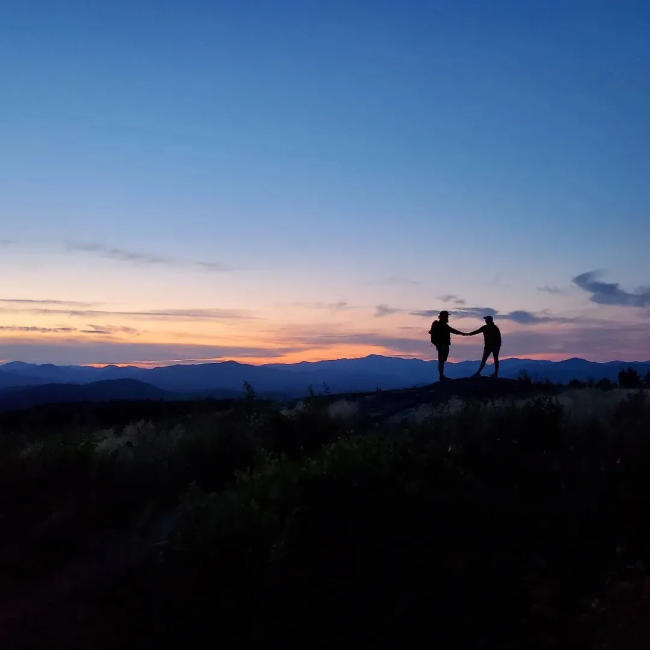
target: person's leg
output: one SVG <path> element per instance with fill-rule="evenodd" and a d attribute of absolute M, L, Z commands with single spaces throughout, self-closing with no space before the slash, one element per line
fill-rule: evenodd
<path fill-rule="evenodd" d="M 493 350 L 494 366 L 494 371 L 493 375 L 496 379 L 498 377 L 499 369 L 499 350 L 498 348 Z"/>
<path fill-rule="evenodd" d="M 479 368 L 476 372 L 474 376 L 478 377 L 485 366 L 489 355 L 489 350 L 486 348 L 484 348 L 483 354 L 480 366 Z"/>
<path fill-rule="evenodd" d="M 441 381 L 444 377 L 444 365 L 447 359 L 449 352 L 449 347 L 440 345 L 437 349 L 438 351 L 438 365 L 439 377 Z"/>

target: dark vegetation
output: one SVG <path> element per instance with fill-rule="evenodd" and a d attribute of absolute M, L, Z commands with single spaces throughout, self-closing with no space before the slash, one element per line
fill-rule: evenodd
<path fill-rule="evenodd" d="M 0 641 L 4 647 L 83 648 L 343 647 L 365 648 L 431 646 L 443 648 L 647 648 L 650 638 L 647 613 L 650 602 L 650 401 L 644 390 L 573 390 L 574 400 L 552 385 L 536 386 L 524 377 L 522 382 L 481 381 L 413 391 L 381 392 L 364 396 L 313 396 L 288 409 L 258 399 L 249 385 L 242 400 L 59 405 L 0 415 L 1 602 Z M 457 391 L 463 399 L 449 401 Z"/>

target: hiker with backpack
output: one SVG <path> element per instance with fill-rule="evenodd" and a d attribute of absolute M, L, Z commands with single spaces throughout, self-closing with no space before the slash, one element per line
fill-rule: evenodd
<path fill-rule="evenodd" d="M 451 327 L 448 323 L 449 315 L 448 311 L 444 310 L 440 312 L 438 319 L 433 322 L 429 331 L 431 338 L 431 343 L 436 347 L 438 355 L 438 368 L 440 381 L 448 379 L 444 374 L 444 365 L 447 359 L 451 342 L 451 334 L 465 336 L 469 335 Z"/>

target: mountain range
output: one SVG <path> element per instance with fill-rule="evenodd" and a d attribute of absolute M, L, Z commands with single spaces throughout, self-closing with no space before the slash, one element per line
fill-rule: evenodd
<path fill-rule="evenodd" d="M 303 396 L 310 391 L 338 393 L 412 387 L 432 383 L 438 374 L 436 361 L 372 355 L 362 358 L 283 364 L 249 365 L 232 361 L 190 365 L 175 365 L 152 368 L 110 365 L 103 367 L 42 365 L 11 361 L 0 366 L 0 411 L 47 402 L 122 399 L 176 399 L 191 397 L 230 397 L 242 395 L 243 383 L 248 382 L 260 396 L 284 398 Z M 650 370 L 650 362 L 630 362 L 616 361 L 600 363 L 574 358 L 558 362 L 512 358 L 501 361 L 501 377 L 516 378 L 524 371 L 534 380 L 548 380 L 554 383 L 567 383 L 572 379 L 597 381 L 604 378 L 615 381 L 621 369 L 631 367 L 644 377 Z M 469 377 L 478 368 L 478 360 L 446 364 L 446 374 L 451 378 Z M 492 372 L 488 366 L 484 374 Z"/>

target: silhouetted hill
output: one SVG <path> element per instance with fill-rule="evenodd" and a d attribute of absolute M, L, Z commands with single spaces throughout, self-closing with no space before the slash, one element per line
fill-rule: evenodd
<path fill-rule="evenodd" d="M 300 648 L 319 631 L 318 648 L 411 648 L 435 633 L 438 648 L 461 649 L 647 648 L 650 628 L 640 644 L 627 645 L 620 640 L 636 620 L 646 621 L 650 526 L 643 514 L 650 497 L 650 440 L 647 435 L 650 405 L 646 391 L 579 389 L 507 379 L 468 378 L 411 388 L 312 396 L 278 402 L 258 399 L 178 400 L 179 395 L 132 379 L 5 389 L 0 396 L 12 406 L 48 403 L 0 414 L 0 497 L 3 528 L 0 543 L 3 570 L 0 615 L 0 647 L 100 650 L 122 647 L 169 649 L 276 646 Z M 368 363 L 378 375 L 391 359 L 371 358 Z M 311 363 L 280 372 L 314 375 Z M 355 378 L 359 369 L 351 359 L 342 366 Z M 240 363 L 225 366 L 242 373 Z"/>
<path fill-rule="evenodd" d="M 0 393 L 0 411 L 16 410 L 44 404 L 122 400 L 151 400 L 174 399 L 174 395 L 159 388 L 136 380 L 126 379 L 95 382 L 83 385 L 75 384 L 60 384 L 54 383 L 35 386 L 6 389 Z"/>
<path fill-rule="evenodd" d="M 405 388 L 425 385 L 433 382 L 437 374 L 435 361 L 372 355 L 362 358 L 288 364 L 269 364 L 257 366 L 230 361 L 215 363 L 170 366 L 151 368 L 109 366 L 103 367 L 41 365 L 13 362 L 0 366 L 0 389 L 15 386 L 31 386 L 41 384 L 86 384 L 99 381 L 131 379 L 147 383 L 165 391 L 192 393 L 217 393 L 221 396 L 241 394 L 243 381 L 249 382 L 260 395 L 282 397 L 303 396 L 311 389 L 317 393 L 329 392 L 334 393 Z M 534 380 L 548 380 L 554 383 L 567 383 L 573 379 L 597 381 L 604 378 L 615 381 L 620 370 L 631 367 L 644 377 L 650 370 L 650 362 L 629 362 L 617 361 L 598 363 L 576 358 L 558 362 L 513 358 L 502 361 L 500 375 L 504 378 L 516 378 L 524 371 Z M 451 378 L 468 377 L 477 369 L 478 360 L 447 364 L 446 373 Z"/>
<path fill-rule="evenodd" d="M 355 418 L 380 423 L 430 416 L 433 409 L 453 399 L 486 401 L 508 399 L 518 399 L 541 394 L 540 387 L 531 383 L 508 379 L 493 380 L 483 376 L 480 378 L 465 378 L 413 388 L 371 392 L 317 396 L 315 400 L 318 405 L 329 405 L 331 413 L 335 416 L 340 412 L 348 417 L 353 413 Z M 543 392 L 548 395 L 557 394 L 567 389 L 563 387 L 550 385 L 543 387 Z"/>
<path fill-rule="evenodd" d="M 36 377 L 21 375 L 0 370 L 0 389 L 8 388 L 18 386 L 36 385 L 44 383 L 42 379 Z M 6 366 L 2 366 L 3 370 Z"/>

